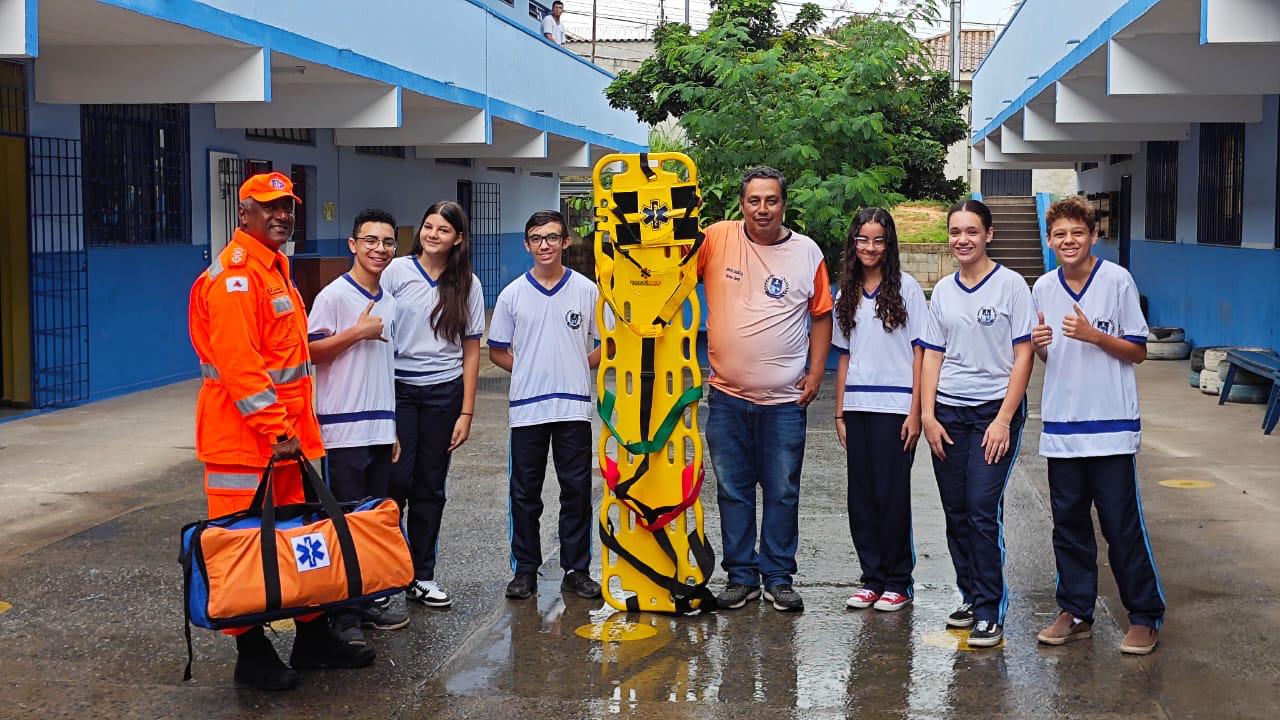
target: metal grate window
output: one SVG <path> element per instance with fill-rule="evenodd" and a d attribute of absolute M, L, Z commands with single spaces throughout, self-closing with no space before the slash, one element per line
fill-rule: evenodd
<path fill-rule="evenodd" d="M 85 217 L 82 212 L 81 140 L 33 137 L 29 141 L 29 212 L 31 301 L 32 373 L 33 406 L 48 407 L 86 399 L 89 394 L 87 255 L 84 240 Z"/>
<path fill-rule="evenodd" d="M 404 146 L 355 146 L 355 151 L 357 154 L 372 155 L 390 158 L 405 159 L 406 155 L 406 151 Z"/>
<path fill-rule="evenodd" d="M 501 288 L 501 246 L 500 187 L 498 183 L 459 181 L 459 202 L 468 210 L 472 235 L 471 242 L 471 255 L 473 270 L 480 279 L 483 288 L 486 307 L 493 307 Z M 463 202 L 464 195 L 470 197 L 469 205 Z"/>
<path fill-rule="evenodd" d="M 157 105 L 81 105 L 81 133 L 83 144 L 83 183 L 86 238 L 90 246 L 157 244 L 184 244 L 191 241 L 189 122 L 189 107 L 184 104 Z"/>
<path fill-rule="evenodd" d="M 249 128 L 244 132 L 247 139 L 296 144 L 315 145 L 314 129 L 309 128 Z"/>
<path fill-rule="evenodd" d="M 304 165 L 292 165 L 290 175 L 294 188 L 294 194 L 301 198 L 303 203 L 295 209 L 295 227 L 292 237 L 294 244 L 294 253 L 305 253 L 315 251 L 310 242 L 307 221 L 307 214 L 311 199 L 308 189 L 307 173 L 312 169 Z"/>
<path fill-rule="evenodd" d="M 1200 128 L 1199 162 L 1198 223 L 1197 243 L 1240 247 L 1242 241 L 1243 187 L 1245 148 L 1245 127 L 1243 123 L 1203 123 Z"/>
<path fill-rule="evenodd" d="M 24 136 L 28 133 L 27 122 L 27 102 L 24 69 L 23 65 L 14 62 L 0 61 L 0 135 L 11 135 Z"/>
<path fill-rule="evenodd" d="M 532 0 L 528 1 L 529 14 L 533 19 L 541 21 L 545 15 L 549 15 L 551 12 L 550 8 Z"/>
<path fill-rule="evenodd" d="M 1146 170 L 1146 200 L 1145 235 L 1148 240 L 1173 242 L 1176 238 L 1178 157 L 1179 143 L 1175 141 L 1147 143 Z"/>

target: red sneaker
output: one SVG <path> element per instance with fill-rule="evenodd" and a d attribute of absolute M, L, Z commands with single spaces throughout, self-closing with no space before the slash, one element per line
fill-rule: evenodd
<path fill-rule="evenodd" d="M 846 601 L 847 607 L 854 609 L 865 609 L 871 607 L 881 598 L 881 594 L 865 588 L 858 591 Z"/>
<path fill-rule="evenodd" d="M 899 610 L 911 603 L 911 596 L 890 591 L 886 591 L 873 605 L 876 610 L 888 612 L 894 612 Z"/>

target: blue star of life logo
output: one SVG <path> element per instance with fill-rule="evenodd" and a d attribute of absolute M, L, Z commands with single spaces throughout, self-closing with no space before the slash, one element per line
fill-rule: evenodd
<path fill-rule="evenodd" d="M 647 207 L 643 208 L 644 223 L 656 230 L 669 221 L 669 207 L 662 205 L 655 198 Z"/>
<path fill-rule="evenodd" d="M 330 558 L 327 549 L 327 544 L 323 535 L 318 532 L 306 535 L 300 536 L 294 540 L 293 547 L 296 557 L 296 564 L 299 572 L 304 572 L 330 566 Z"/>

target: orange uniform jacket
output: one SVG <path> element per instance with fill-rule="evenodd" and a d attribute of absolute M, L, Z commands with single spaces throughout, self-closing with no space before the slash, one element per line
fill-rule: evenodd
<path fill-rule="evenodd" d="M 299 437 L 304 455 L 312 460 L 325 454 L 313 405 L 313 375 L 306 335 L 307 320 L 302 300 L 290 277 L 288 258 L 238 229 L 231 241 L 192 286 L 189 309 L 189 331 L 204 377 L 196 408 L 196 456 L 205 463 L 263 468 L 269 463 L 272 445 L 282 436 Z"/>

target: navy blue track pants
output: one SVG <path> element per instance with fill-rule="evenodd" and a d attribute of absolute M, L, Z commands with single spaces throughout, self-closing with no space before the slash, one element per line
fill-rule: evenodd
<path fill-rule="evenodd" d="M 935 414 L 954 444 L 945 446 L 946 458 L 942 460 L 933 455 L 934 470 L 945 515 L 947 543 L 956 573 L 957 584 L 965 602 L 973 604 L 975 620 L 1003 623 L 1007 611 L 1009 594 L 1002 575 L 1005 550 L 1003 527 L 1003 504 L 1005 489 L 1021 447 L 1022 430 L 1025 420 L 1025 400 L 1010 423 L 1011 448 L 997 463 L 987 464 L 981 444 L 985 431 L 998 414 L 1002 401 L 995 400 L 972 407 L 962 407 L 937 404 Z"/>
<path fill-rule="evenodd" d="M 1092 620 L 1097 594 L 1097 548 L 1090 507 L 1096 507 L 1101 531 L 1108 545 L 1108 556 L 1114 578 L 1131 624 L 1159 628 L 1165 612 L 1164 596 L 1142 513 L 1135 455 L 1110 456 L 1069 458 L 1047 458 L 1053 525 L 1053 544 L 1058 575 L 1056 597 L 1061 608 L 1081 620 Z"/>
<path fill-rule="evenodd" d="M 863 587 L 879 593 L 890 591 L 911 596 L 915 555 L 912 540 L 910 494 L 910 476 L 914 453 L 904 452 L 900 431 L 907 416 L 885 413 L 847 411 L 843 412 L 846 434 L 847 456 L 847 505 L 851 535 L 862 571 L 861 580 Z"/>

